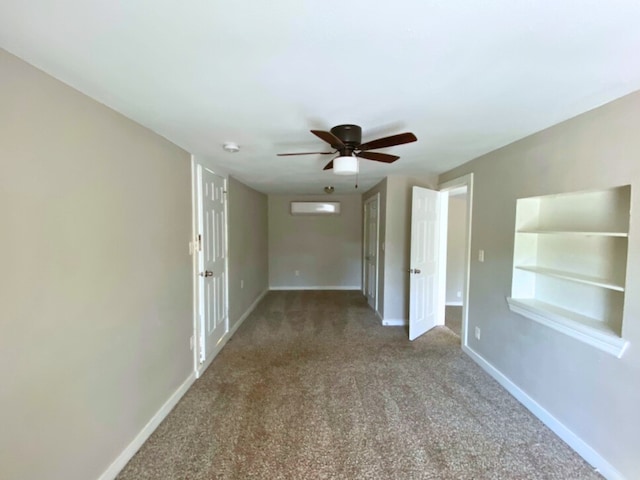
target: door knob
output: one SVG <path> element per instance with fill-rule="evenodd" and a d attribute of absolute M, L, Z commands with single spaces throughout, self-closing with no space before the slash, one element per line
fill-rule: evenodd
<path fill-rule="evenodd" d="M 209 277 L 213 276 L 213 272 L 211 271 L 206 270 L 205 272 L 201 272 L 200 275 L 200 276 L 205 277 Z"/>
<path fill-rule="evenodd" d="M 421 270 L 419 269 L 409 269 L 408 272 L 411 273 L 416 274 L 420 274 L 421 272 Z"/>

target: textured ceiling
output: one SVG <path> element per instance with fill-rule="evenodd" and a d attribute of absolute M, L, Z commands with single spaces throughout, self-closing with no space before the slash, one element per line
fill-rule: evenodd
<path fill-rule="evenodd" d="M 309 129 L 328 129 L 343 122 L 362 125 L 364 141 L 406 131 L 415 132 L 418 142 L 382 150 L 402 157 L 392 165 L 361 161 L 360 192 L 389 174 L 438 174 L 482 154 L 640 88 L 640 1 L 527 1 L 397 0 L 390 2 L 313 0 L 251 1 L 171 1 L 3 0 L 0 4 L 0 45 L 4 48 L 90 96 L 155 131 L 194 154 L 207 157 L 240 180 L 264 192 L 319 193 L 330 183 L 341 193 L 353 192 L 354 179 L 321 171 L 331 156 L 276 157 L 277 152 L 325 150 L 324 143 L 309 133 Z M 239 142 L 242 151 L 229 155 L 220 148 L 225 141 Z"/>

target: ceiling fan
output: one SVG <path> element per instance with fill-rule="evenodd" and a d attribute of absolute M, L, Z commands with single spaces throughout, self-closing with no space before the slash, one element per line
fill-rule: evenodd
<path fill-rule="evenodd" d="M 330 131 L 311 130 L 312 133 L 333 147 L 335 151 L 288 153 L 282 153 L 277 156 L 285 156 L 319 154 L 333 155 L 339 152 L 339 156 L 333 159 L 322 170 L 334 169 L 334 173 L 341 174 L 357 174 L 357 161 L 356 157 L 390 164 L 400 158 L 399 156 L 369 151 L 413 142 L 417 140 L 416 136 L 412 133 L 402 133 L 362 143 L 362 130 L 360 126 L 349 124 L 334 126 Z"/>

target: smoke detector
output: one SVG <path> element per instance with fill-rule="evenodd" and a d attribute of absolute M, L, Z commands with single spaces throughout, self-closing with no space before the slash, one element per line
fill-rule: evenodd
<path fill-rule="evenodd" d="M 237 143 L 231 142 L 227 142 L 223 144 L 223 149 L 227 152 L 231 153 L 235 153 L 239 151 L 240 149 L 239 145 Z"/>

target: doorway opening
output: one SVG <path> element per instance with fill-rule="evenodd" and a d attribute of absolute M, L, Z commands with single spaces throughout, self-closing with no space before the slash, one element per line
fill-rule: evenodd
<path fill-rule="evenodd" d="M 440 192 L 447 192 L 446 199 L 448 203 L 446 246 L 446 258 L 442 258 L 446 265 L 445 325 L 460 337 L 462 346 L 467 345 L 468 308 L 470 267 L 473 187 L 473 174 L 468 174 L 440 185 Z"/>
<path fill-rule="evenodd" d="M 446 261 L 446 283 L 445 306 L 445 326 L 461 337 L 462 325 L 462 313 L 463 299 L 462 294 L 464 282 L 465 240 L 467 205 L 467 186 L 449 191 L 448 200 L 448 207 Z"/>

